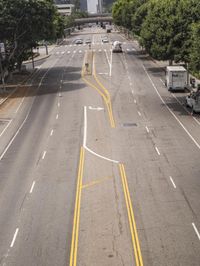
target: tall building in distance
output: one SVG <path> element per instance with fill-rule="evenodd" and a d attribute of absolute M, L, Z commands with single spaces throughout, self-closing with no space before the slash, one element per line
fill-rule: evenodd
<path fill-rule="evenodd" d="M 88 5 L 87 0 L 80 0 L 80 10 L 86 12 L 88 11 Z"/>

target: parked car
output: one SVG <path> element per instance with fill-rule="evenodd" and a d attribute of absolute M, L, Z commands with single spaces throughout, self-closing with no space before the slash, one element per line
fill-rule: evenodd
<path fill-rule="evenodd" d="M 81 39 L 76 39 L 75 42 L 75 44 L 83 44 L 83 40 Z"/>
<path fill-rule="evenodd" d="M 108 43 L 109 41 L 108 37 L 107 36 L 103 36 L 102 39 L 102 43 Z"/>
<path fill-rule="evenodd" d="M 91 44 L 91 39 L 86 39 L 85 42 L 85 44 Z"/>

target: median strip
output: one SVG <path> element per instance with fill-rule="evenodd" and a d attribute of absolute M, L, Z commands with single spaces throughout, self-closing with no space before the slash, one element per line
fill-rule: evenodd
<path fill-rule="evenodd" d="M 133 247 L 134 251 L 135 259 L 136 266 L 143 266 L 143 261 L 140 246 L 137 232 L 136 223 L 135 221 L 133 209 L 130 196 L 127 180 L 124 166 L 123 164 L 119 164 L 119 169 L 121 177 L 122 183 L 125 199 L 127 209 L 128 217 L 130 228 L 132 240 Z"/>
<path fill-rule="evenodd" d="M 83 147 L 81 147 L 79 164 L 78 175 L 77 185 L 76 194 L 75 204 L 74 215 L 73 225 L 72 238 L 71 244 L 70 261 L 70 266 L 76 266 L 77 260 L 78 239 L 79 231 L 80 212 L 81 200 L 81 196 L 82 180 L 83 176 L 84 160 L 84 154 L 85 152 Z"/>

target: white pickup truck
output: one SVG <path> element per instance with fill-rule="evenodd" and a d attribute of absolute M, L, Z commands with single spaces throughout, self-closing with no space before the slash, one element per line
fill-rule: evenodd
<path fill-rule="evenodd" d="M 189 95 L 187 96 L 186 97 L 186 106 L 191 108 L 192 109 L 192 113 L 200 113 L 200 86 L 196 89 L 198 90 L 195 90 L 191 91 Z"/>

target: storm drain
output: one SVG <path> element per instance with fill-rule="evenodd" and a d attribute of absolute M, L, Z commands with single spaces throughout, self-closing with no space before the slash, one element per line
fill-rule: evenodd
<path fill-rule="evenodd" d="M 123 123 L 123 127 L 136 127 L 138 125 L 135 123 Z"/>

